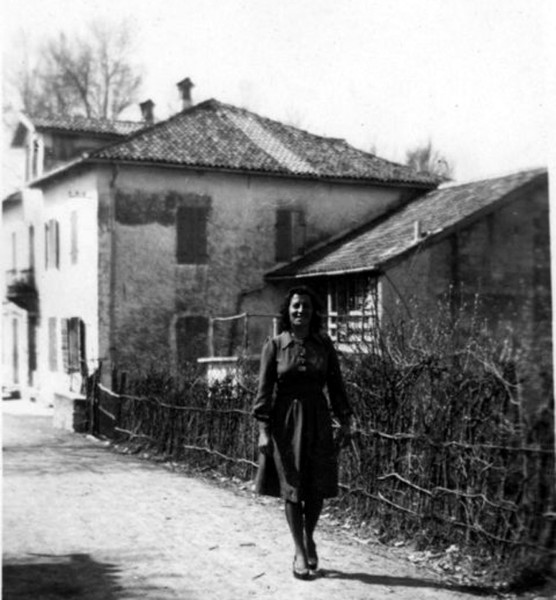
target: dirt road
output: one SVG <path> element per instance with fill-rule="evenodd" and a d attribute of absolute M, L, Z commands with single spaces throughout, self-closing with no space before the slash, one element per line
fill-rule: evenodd
<path fill-rule="evenodd" d="M 362 545 L 326 527 L 317 532 L 322 573 L 312 581 L 296 581 L 291 574 L 292 549 L 280 502 L 226 489 L 173 471 L 161 465 L 113 452 L 102 443 L 85 436 L 52 429 L 50 416 L 19 409 L 16 401 L 3 402 L 4 479 L 3 484 L 3 599 L 56 600 L 63 599 L 104 600 L 140 599 L 167 600 L 257 599 L 366 600 L 468 599 L 477 597 L 467 590 L 448 585 L 379 544 Z"/>

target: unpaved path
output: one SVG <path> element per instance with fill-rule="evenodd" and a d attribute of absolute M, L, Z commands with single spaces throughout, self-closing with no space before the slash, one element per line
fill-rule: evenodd
<path fill-rule="evenodd" d="M 292 548 L 279 502 L 233 491 L 171 471 L 162 465 L 113 452 L 103 444 L 88 437 L 52 429 L 50 417 L 16 409 L 15 401 L 3 402 L 3 507 L 4 599 L 55 600 L 66 599 L 105 600 L 149 598 L 155 600 L 224 600 L 253 599 L 368 600 L 470 599 L 478 596 L 442 581 L 380 545 L 362 545 L 324 526 L 319 532 L 318 543 L 323 572 L 320 577 L 308 582 L 295 580 L 291 574 Z"/>

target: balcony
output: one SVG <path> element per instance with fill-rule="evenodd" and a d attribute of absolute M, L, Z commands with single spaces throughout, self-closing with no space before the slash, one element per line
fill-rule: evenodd
<path fill-rule="evenodd" d="M 6 296 L 8 300 L 31 312 L 37 312 L 38 308 L 38 294 L 35 281 L 34 270 L 32 267 L 27 269 L 13 269 L 6 271 L 5 275 L 6 287 Z"/>

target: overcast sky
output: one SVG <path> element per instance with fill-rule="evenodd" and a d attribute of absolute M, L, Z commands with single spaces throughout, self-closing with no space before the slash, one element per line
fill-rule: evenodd
<path fill-rule="evenodd" d="M 269 117 L 290 122 L 315 133 L 343 138 L 365 151 L 374 146 L 379 155 L 403 162 L 406 150 L 429 139 L 454 164 L 456 180 L 465 181 L 547 164 L 547 111 L 548 34 L 553 37 L 549 0 L 157 0 L 2 0 L 4 58 L 21 28 L 34 39 L 60 30 L 75 30 L 94 17 L 113 19 L 129 18 L 137 29 L 139 42 L 136 59 L 144 67 L 145 81 L 142 99 L 152 98 L 159 118 L 180 107 L 175 83 L 187 76 L 196 84 L 193 93 L 195 103 L 213 97 L 232 104 L 241 105 Z M 136 107 L 125 116 L 138 120 L 140 112 Z"/>

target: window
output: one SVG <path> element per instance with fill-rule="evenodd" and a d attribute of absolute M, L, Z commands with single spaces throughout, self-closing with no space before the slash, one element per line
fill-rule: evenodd
<path fill-rule="evenodd" d="M 38 139 L 34 139 L 32 145 L 32 156 L 31 177 L 37 177 L 39 174 L 39 150 L 40 148 Z"/>
<path fill-rule="evenodd" d="M 207 244 L 207 231 L 208 207 L 194 206 L 196 207 L 178 207 L 177 212 L 177 264 L 201 264 L 206 263 L 208 259 Z"/>
<path fill-rule="evenodd" d="M 78 214 L 75 210 L 71 212 L 71 220 L 70 224 L 71 234 L 71 248 L 70 252 L 71 256 L 71 264 L 77 264 L 78 260 Z"/>
<path fill-rule="evenodd" d="M 56 317 L 49 317 L 48 321 L 49 343 L 49 367 L 51 371 L 58 371 L 57 350 L 57 321 Z"/>
<path fill-rule="evenodd" d="M 40 148 L 38 139 L 35 137 L 30 137 L 27 142 L 26 149 L 25 174 L 26 180 L 31 180 L 39 174 L 39 148 Z"/>
<path fill-rule="evenodd" d="M 53 139 L 53 153 L 55 160 L 64 161 L 74 158 L 77 154 L 75 147 L 75 136 L 57 135 Z"/>
<path fill-rule="evenodd" d="M 206 354 L 207 350 L 208 320 L 205 316 L 184 316 L 179 318 L 176 323 L 176 336 L 178 364 L 182 365 L 201 356 Z"/>
<path fill-rule="evenodd" d="M 333 339 L 339 342 L 354 343 L 370 342 L 376 338 L 376 329 L 378 325 L 378 297 L 377 278 L 369 276 L 360 276 L 358 277 L 348 277 L 334 278 L 330 281 L 328 299 L 328 325 L 329 333 Z"/>
<path fill-rule="evenodd" d="M 305 217 L 304 212 L 300 210 L 284 209 L 278 209 L 276 212 L 276 227 L 275 250 L 276 261 L 280 262 L 290 260 L 301 251 L 305 243 Z"/>
<path fill-rule="evenodd" d="M 45 225 L 45 268 L 59 268 L 60 248 L 60 243 L 59 224 L 56 220 L 50 219 Z"/>
<path fill-rule="evenodd" d="M 85 323 L 79 318 L 75 317 L 68 319 L 62 319 L 61 324 L 61 343 L 64 372 L 69 373 L 76 373 L 74 372 L 84 373 L 86 361 L 85 342 Z"/>

